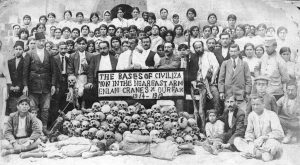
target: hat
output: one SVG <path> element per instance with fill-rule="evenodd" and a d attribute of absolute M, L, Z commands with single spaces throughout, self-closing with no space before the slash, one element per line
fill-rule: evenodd
<path fill-rule="evenodd" d="M 273 37 L 266 37 L 265 42 L 264 40 L 264 45 L 270 46 L 274 44 L 275 42 L 277 45 L 277 42 L 275 38 Z"/>
<path fill-rule="evenodd" d="M 263 80 L 270 81 L 270 80 L 267 76 L 263 75 L 260 75 L 256 77 L 255 76 L 254 81 L 260 80 Z"/>
<path fill-rule="evenodd" d="M 21 46 L 23 50 L 24 48 L 24 42 L 22 41 L 16 41 L 14 45 L 14 48 L 18 46 Z"/>
<path fill-rule="evenodd" d="M 29 104 L 30 104 L 30 100 L 27 96 L 23 95 L 21 96 L 20 96 L 18 100 L 18 104 L 24 101 L 25 101 Z"/>
<path fill-rule="evenodd" d="M 35 33 L 35 39 L 38 40 L 45 39 L 45 35 L 41 32 L 37 32 L 39 33 Z"/>

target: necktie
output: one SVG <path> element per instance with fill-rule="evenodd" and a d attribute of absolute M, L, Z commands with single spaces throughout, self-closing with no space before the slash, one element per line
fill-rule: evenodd
<path fill-rule="evenodd" d="M 129 62 L 128 66 L 129 68 L 132 64 L 133 54 L 133 50 L 132 50 L 130 55 L 129 58 Z"/>
<path fill-rule="evenodd" d="M 234 70 L 236 67 L 236 63 L 235 59 L 233 60 Z"/>
<path fill-rule="evenodd" d="M 62 73 L 65 74 L 65 62 L 64 58 L 66 57 L 62 56 L 61 63 Z"/>

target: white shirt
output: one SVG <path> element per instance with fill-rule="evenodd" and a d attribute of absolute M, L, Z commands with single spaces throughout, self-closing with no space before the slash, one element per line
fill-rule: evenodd
<path fill-rule="evenodd" d="M 156 22 L 156 23 L 159 27 L 164 26 L 169 30 L 174 30 L 174 26 L 171 20 L 165 19 L 166 20 L 160 19 L 159 18 Z"/>
<path fill-rule="evenodd" d="M 132 25 L 136 25 L 138 29 L 143 30 L 145 29 L 143 28 L 147 25 L 143 18 L 131 18 L 133 19 L 129 19 L 128 22 L 128 26 Z"/>
<path fill-rule="evenodd" d="M 105 56 L 102 55 L 100 60 L 99 67 L 99 71 L 112 70 L 111 62 L 110 57 L 109 55 L 105 55 Z"/>
<path fill-rule="evenodd" d="M 229 111 L 228 116 L 228 124 L 231 129 L 232 127 L 232 119 L 234 111 Z"/>
<path fill-rule="evenodd" d="M 65 56 L 59 55 L 60 57 L 61 62 L 63 66 L 62 71 L 61 75 L 62 74 L 66 74 L 66 57 Z M 64 57 L 64 61 L 63 58 Z"/>
<path fill-rule="evenodd" d="M 111 23 L 111 24 L 115 25 L 116 29 L 118 27 L 123 27 L 121 28 L 125 27 L 128 27 L 128 21 L 125 19 L 124 18 L 120 20 L 119 18 L 114 18 Z"/>
<path fill-rule="evenodd" d="M 21 58 L 16 58 L 16 68 L 17 68 Z"/>
<path fill-rule="evenodd" d="M 83 52 L 78 51 L 80 57 L 79 66 L 79 70 L 78 71 L 80 75 L 83 71 L 82 66 L 82 62 L 85 60 L 86 61 L 85 51 Z"/>
<path fill-rule="evenodd" d="M 74 23 L 74 22 L 70 20 L 71 21 L 63 20 L 59 22 L 57 26 L 57 28 L 61 28 L 62 29 L 64 27 L 70 27 L 68 28 L 73 29 Z"/>
<path fill-rule="evenodd" d="M 23 117 L 23 118 L 19 116 L 18 131 L 17 129 L 16 137 L 22 137 L 27 136 L 26 129 L 26 117 Z"/>
<path fill-rule="evenodd" d="M 37 47 L 36 52 L 37 50 L 37 54 L 41 62 L 42 64 L 44 60 L 44 49 L 38 49 Z"/>
<path fill-rule="evenodd" d="M 227 56 L 228 52 L 228 48 L 222 47 L 222 55 L 225 59 Z"/>
<path fill-rule="evenodd" d="M 79 24 L 79 22 L 75 22 L 77 23 L 74 23 L 73 28 L 78 28 L 81 32 L 81 28 L 83 25 L 87 25 L 87 23 L 83 23 Z M 71 28 L 71 30 L 72 30 L 72 29 Z"/>
<path fill-rule="evenodd" d="M 235 70 L 236 66 L 237 68 L 238 62 L 238 57 L 235 59 L 231 58 L 233 65 L 232 63 L 233 69 L 234 70 Z M 235 64 L 235 68 L 234 67 L 234 62 Z"/>
<path fill-rule="evenodd" d="M 96 23 L 96 24 L 92 22 L 91 21 L 88 25 L 90 29 L 90 31 L 95 32 L 93 31 L 97 28 L 99 28 L 100 24 L 101 23 Z"/>
<path fill-rule="evenodd" d="M 130 61 L 129 61 L 131 53 L 132 53 L 132 52 L 130 49 L 120 54 L 117 65 L 116 69 L 119 70 L 124 70 L 128 69 Z M 132 65 L 134 61 L 133 59 L 141 56 L 141 55 L 137 50 L 133 50 L 132 58 Z M 136 59 L 135 63 L 136 61 L 136 63 L 140 63 L 138 59 Z"/>

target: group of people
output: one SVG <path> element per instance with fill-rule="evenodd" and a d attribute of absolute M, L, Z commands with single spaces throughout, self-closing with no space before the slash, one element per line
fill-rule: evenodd
<path fill-rule="evenodd" d="M 210 95 L 209 99 L 204 97 L 206 116 L 209 121 L 206 125 L 204 134 L 207 140 L 202 145 L 213 153 L 221 149 L 239 150 L 245 152 L 245 156 L 260 158 L 267 161 L 280 157 L 282 150 L 280 143 L 296 142 L 299 137 L 299 124 L 298 91 L 300 68 L 297 64 L 298 60 L 298 49 L 295 45 L 295 39 L 287 38 L 288 29 L 283 26 L 277 27 L 268 27 L 263 23 L 256 26 L 247 24 L 236 24 L 237 16 L 231 13 L 227 19 L 228 24 L 221 26 L 217 20 L 217 15 L 213 13 L 208 15 L 206 25 L 200 24 L 195 9 L 191 8 L 187 10 L 185 19 L 175 13 L 169 20 L 168 10 L 163 7 L 160 11 L 160 18 L 156 20 L 156 14 L 149 12 L 143 12 L 141 18 L 139 8 L 135 6 L 132 10 L 132 19 L 124 19 L 124 11 L 121 7 L 117 9 L 117 18 L 111 19 L 111 11 L 104 11 L 102 22 L 98 13 L 92 13 L 87 23 L 82 12 L 77 12 L 75 22 L 72 16 L 72 12 L 68 10 L 64 12 L 64 20 L 57 22 L 55 13 L 50 13 L 39 18 L 39 23 L 34 26 L 29 15 L 24 15 L 22 24 L 13 26 L 14 35 L 11 40 L 14 51 L 14 57 L 6 62 L 1 54 L 0 59 L 0 84 L 1 122 L 5 114 L 10 116 L 8 123 L 15 119 L 19 125 L 10 127 L 13 134 L 5 138 L 14 146 L 17 139 L 28 137 L 35 143 L 37 137 L 26 131 L 34 128 L 29 128 L 26 121 L 32 117 L 20 115 L 24 108 L 38 114 L 43 126 L 41 130 L 46 136 L 49 132 L 47 128 L 57 118 L 59 109 L 64 109 L 67 105 L 68 85 L 74 80 L 76 84 L 78 99 L 77 108 L 82 109 L 90 107 L 93 102 L 98 101 L 97 86 L 97 71 L 156 69 L 172 69 L 185 68 L 188 87 Z M 175 100 L 172 104 L 176 105 L 178 111 L 184 111 L 193 112 L 189 101 Z M 29 96 L 29 101 L 18 101 L 20 96 Z M 151 101 L 147 101 L 144 106 L 148 106 L 152 105 Z"/>

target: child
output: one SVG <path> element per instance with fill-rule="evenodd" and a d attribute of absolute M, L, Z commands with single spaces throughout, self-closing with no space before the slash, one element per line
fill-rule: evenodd
<path fill-rule="evenodd" d="M 206 141 L 203 142 L 199 144 L 199 143 L 196 145 L 202 145 L 202 146 L 204 149 L 212 154 L 217 155 L 221 148 L 222 141 L 218 136 L 224 133 L 224 124 L 221 120 L 217 120 L 217 111 L 213 109 L 207 111 L 208 115 L 208 119 L 209 121 L 205 126 L 206 137 L 207 137 Z"/>
<path fill-rule="evenodd" d="M 174 14 L 172 17 L 172 22 L 174 26 L 180 24 L 179 15 L 178 14 Z"/>

